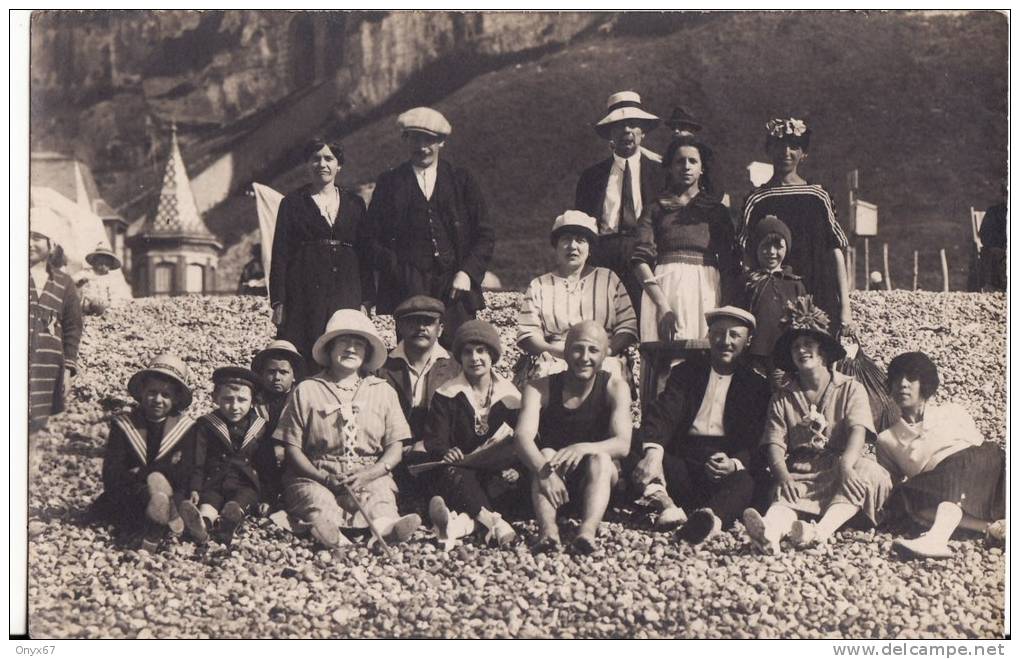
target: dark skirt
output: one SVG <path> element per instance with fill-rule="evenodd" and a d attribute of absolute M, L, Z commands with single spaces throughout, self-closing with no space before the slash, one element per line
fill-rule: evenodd
<path fill-rule="evenodd" d="M 919 474 L 897 486 L 895 496 L 899 499 L 905 499 L 913 510 L 931 509 L 946 501 L 959 504 L 965 513 L 980 520 L 995 521 L 1005 517 L 1005 460 L 1003 451 L 995 442 L 986 442 L 981 445 L 968 448 L 947 457 L 932 470 Z"/>

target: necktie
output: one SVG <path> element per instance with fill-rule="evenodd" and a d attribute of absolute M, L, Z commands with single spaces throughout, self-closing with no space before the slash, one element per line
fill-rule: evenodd
<path fill-rule="evenodd" d="M 621 197 L 621 203 L 618 230 L 622 230 L 632 228 L 636 225 L 636 219 L 632 185 L 631 171 L 628 159 L 625 164 Z"/>

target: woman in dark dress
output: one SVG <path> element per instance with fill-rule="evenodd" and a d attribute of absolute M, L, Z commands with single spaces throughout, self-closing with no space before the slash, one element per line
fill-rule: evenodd
<path fill-rule="evenodd" d="M 269 282 L 274 324 L 278 327 L 277 337 L 293 343 L 308 363 L 312 363 L 311 347 L 334 312 L 344 308 L 364 310 L 372 305 L 375 291 L 372 269 L 372 239 L 364 202 L 359 196 L 341 189 L 335 181 L 344 161 L 342 146 L 314 139 L 305 147 L 304 155 L 312 182 L 285 196 L 279 208 L 273 240 Z"/>
<path fill-rule="evenodd" d="M 774 174 L 768 182 L 751 192 L 744 203 L 740 239 L 745 264 L 754 263 L 752 253 L 754 246 L 748 244 L 757 223 L 768 215 L 775 215 L 787 225 L 793 238 L 785 263 L 802 279 L 808 293 L 833 322 L 829 330 L 834 335 L 841 329 L 851 329 L 851 322 L 848 281 L 845 264 L 845 251 L 848 246 L 847 236 L 837 220 L 830 196 L 821 185 L 810 183 L 801 176 L 798 169 L 808 156 L 811 132 L 803 120 L 792 118 L 784 119 L 776 118 L 766 123 L 767 134 L 765 148 L 774 169 Z"/>

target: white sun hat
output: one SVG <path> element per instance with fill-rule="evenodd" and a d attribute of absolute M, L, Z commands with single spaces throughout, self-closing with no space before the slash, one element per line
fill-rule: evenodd
<path fill-rule="evenodd" d="M 642 104 L 639 93 L 631 91 L 622 91 L 610 95 L 607 101 L 607 113 L 594 127 L 596 132 L 604 139 L 609 139 L 611 124 L 625 120 L 641 120 L 643 130 L 647 133 L 659 125 L 660 121 L 659 117 L 647 111 Z"/>

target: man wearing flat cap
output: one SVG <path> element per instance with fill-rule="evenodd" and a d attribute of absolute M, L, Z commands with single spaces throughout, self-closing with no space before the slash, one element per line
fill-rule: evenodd
<path fill-rule="evenodd" d="M 397 121 L 409 153 L 409 161 L 379 176 L 369 209 L 369 218 L 378 228 L 377 266 L 379 273 L 377 313 L 392 314 L 400 302 L 414 295 L 428 295 L 444 303 L 444 344 L 449 345 L 458 326 L 485 306 L 480 286 L 494 251 L 494 233 L 488 222 L 486 206 L 480 190 L 469 172 L 440 158 L 440 153 L 452 129 L 445 117 L 434 109 L 419 106 L 401 114 Z"/>
<path fill-rule="evenodd" d="M 419 440 L 432 396 L 439 387 L 459 374 L 460 366 L 437 341 L 443 329 L 443 318 L 447 309 L 440 300 L 426 295 L 415 295 L 402 302 L 394 311 L 397 333 L 401 338 L 377 374 L 396 390 L 400 404 L 411 430 L 413 441 Z"/>
<path fill-rule="evenodd" d="M 710 350 L 709 360 L 691 359 L 673 368 L 663 391 L 644 413 L 635 449 L 643 453 L 632 474 L 632 480 L 644 497 L 658 512 L 656 527 L 664 529 L 680 527 L 679 538 L 695 544 L 704 542 L 731 524 L 751 502 L 761 470 L 756 449 L 764 427 L 770 395 L 769 384 L 741 360 L 755 326 L 755 317 L 743 309 L 727 306 L 706 312 Z"/>
<path fill-rule="evenodd" d="M 642 288 L 632 271 L 630 256 L 637 241 L 636 228 L 644 205 L 651 202 L 663 187 L 664 179 L 660 160 L 656 161 L 641 146 L 645 135 L 658 126 L 660 119 L 642 106 L 640 96 L 631 90 L 612 94 L 607 101 L 607 113 L 594 127 L 597 134 L 609 142 L 613 152 L 611 157 L 588 168 L 580 175 L 575 194 L 575 207 L 598 220 L 599 238 L 589 261 L 592 265 L 606 267 L 614 271 L 625 285 L 639 318 Z"/>

